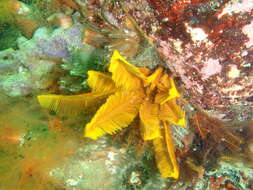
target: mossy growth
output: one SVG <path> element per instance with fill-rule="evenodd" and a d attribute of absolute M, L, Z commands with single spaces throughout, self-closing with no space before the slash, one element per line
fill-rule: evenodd
<path fill-rule="evenodd" d="M 10 24 L 7 23 L 0 25 L 0 51 L 3 50 L 10 48 L 16 49 L 17 47 L 17 38 L 21 36 L 21 32 L 14 24 Z"/>
<path fill-rule="evenodd" d="M 59 82 L 60 86 L 60 88 L 63 92 L 67 94 L 70 93 L 77 93 L 86 91 L 88 88 L 86 81 L 87 77 L 87 71 L 91 70 L 104 71 L 105 71 L 105 65 L 108 63 L 109 59 L 107 55 L 105 50 L 100 48 L 95 48 L 91 46 L 87 45 L 83 48 L 79 49 L 72 52 L 72 57 L 69 59 L 64 60 L 65 63 L 61 65 L 64 70 L 64 76 L 60 78 Z"/>
<path fill-rule="evenodd" d="M 14 14 L 11 7 L 11 0 L 0 0 L 0 50 L 3 50 L 8 48 L 12 46 L 13 42 L 15 42 L 17 35 L 18 34 L 20 33 L 16 27 L 15 26 L 15 19 Z"/>
<path fill-rule="evenodd" d="M 160 190 L 164 190 L 170 186 L 171 181 L 168 179 L 161 178 L 159 172 L 156 167 L 154 154 L 150 146 L 145 147 L 144 151 L 139 155 L 137 156 L 133 146 L 132 146 L 128 148 L 126 152 L 126 156 L 121 160 L 121 165 L 118 169 L 116 179 L 114 185 L 114 189 L 127 190 L 148 190 L 153 189 Z"/>
<path fill-rule="evenodd" d="M 6 23 L 10 23 L 14 21 L 14 17 L 13 12 L 11 7 L 12 1 L 10 0 L 0 0 L 0 26 Z"/>

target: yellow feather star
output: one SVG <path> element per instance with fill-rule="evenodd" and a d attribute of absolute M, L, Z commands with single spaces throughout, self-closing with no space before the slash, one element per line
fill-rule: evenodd
<path fill-rule="evenodd" d="M 110 63 L 109 70 L 112 74 L 112 79 L 115 83 L 117 87 L 122 88 L 126 90 L 133 90 L 141 88 L 143 85 L 143 81 L 147 80 L 146 79 L 145 75 L 136 67 L 135 66 L 128 63 L 118 52 L 119 51 L 114 51 Z"/>
<path fill-rule="evenodd" d="M 136 116 L 138 113 L 138 109 L 141 103 L 141 95 L 136 92 L 128 92 L 120 91 L 112 95 L 107 99 L 106 103 L 101 106 L 95 115 L 90 122 L 86 126 L 84 135 L 89 138 L 96 139 L 101 136 L 107 133 L 108 134 L 114 134 L 123 128 L 128 126 Z"/>
<path fill-rule="evenodd" d="M 96 71 L 91 70 L 89 71 L 88 72 L 88 77 L 87 81 L 89 86 L 92 90 L 92 92 L 96 92 L 100 93 L 107 92 L 115 92 L 116 88 L 114 81 L 112 79 L 110 74 L 108 73 L 104 73 Z"/>
<path fill-rule="evenodd" d="M 149 74 L 149 70 L 136 67 L 128 62 L 115 50 L 110 60 L 109 70 L 112 74 L 108 74 L 95 71 L 89 71 L 87 81 L 92 90 L 90 93 L 69 96 L 55 95 L 41 95 L 37 97 L 42 107 L 50 109 L 58 113 L 74 113 L 82 111 L 95 104 L 107 98 L 106 102 L 99 108 L 93 118 L 85 127 L 84 136 L 92 139 L 96 139 L 106 134 L 114 134 L 126 127 L 137 117 L 139 118 L 140 127 L 143 139 L 153 141 L 154 148 L 156 155 L 157 165 L 160 171 L 162 177 L 171 177 L 177 179 L 179 175 L 172 139 L 169 128 L 169 123 L 185 127 L 185 114 L 177 104 L 175 99 L 181 96 L 175 86 L 174 80 L 160 67 L 155 70 L 152 74 Z"/>
<path fill-rule="evenodd" d="M 139 109 L 140 124 L 142 136 L 144 140 L 153 140 L 153 139 L 161 137 L 160 130 L 159 108 L 159 106 L 158 104 L 154 104 L 151 102 L 147 100 L 144 100 Z"/>

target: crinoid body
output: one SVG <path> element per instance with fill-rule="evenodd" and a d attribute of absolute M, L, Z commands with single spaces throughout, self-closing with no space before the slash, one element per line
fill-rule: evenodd
<path fill-rule="evenodd" d="M 128 127 L 135 118 L 138 118 L 141 135 L 144 141 L 148 140 L 153 141 L 154 149 L 156 155 L 157 165 L 160 171 L 162 177 L 171 177 L 177 179 L 179 175 L 179 171 L 174 150 L 173 142 L 170 132 L 169 124 L 185 126 L 185 114 L 178 105 L 176 100 L 180 95 L 175 86 L 173 79 L 165 72 L 163 68 L 159 67 L 152 73 L 147 69 L 135 67 L 129 63 L 115 50 L 110 61 L 109 69 L 110 73 L 104 73 L 93 71 L 88 71 L 88 83 L 92 90 L 90 93 L 70 96 L 56 95 L 39 95 L 38 99 L 42 107 L 50 109 L 60 114 L 74 113 L 78 113 L 103 102 L 105 102 L 98 110 L 92 119 L 85 127 L 84 136 L 92 139 L 96 139 L 106 134 L 114 134 L 126 127 Z"/>

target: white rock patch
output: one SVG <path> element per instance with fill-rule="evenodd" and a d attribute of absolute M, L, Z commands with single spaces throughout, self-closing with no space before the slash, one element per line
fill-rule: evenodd
<path fill-rule="evenodd" d="M 229 2 L 228 2 L 223 10 L 218 16 L 218 18 L 219 18 L 226 14 L 232 15 L 233 13 L 246 12 L 250 12 L 253 7 L 253 1 L 251 0 L 233 0 Z"/>
<path fill-rule="evenodd" d="M 207 38 L 208 36 L 203 29 L 199 28 L 194 28 L 190 27 L 186 22 L 185 26 L 186 25 L 187 30 L 191 35 L 192 39 L 194 42 L 201 41 L 205 41 L 209 40 Z"/>
<path fill-rule="evenodd" d="M 245 44 L 247 48 L 251 47 L 253 44 L 253 21 L 251 21 L 251 23 L 247 25 L 245 25 L 242 29 L 243 33 L 249 38 L 249 41 L 246 43 Z"/>
<path fill-rule="evenodd" d="M 240 70 L 238 70 L 237 65 L 233 65 L 230 67 L 230 71 L 228 73 L 228 77 L 232 78 L 236 78 L 240 76 Z"/>
<path fill-rule="evenodd" d="M 200 72 L 201 72 L 202 76 L 204 80 L 207 79 L 212 76 L 221 72 L 222 68 L 222 67 L 219 62 L 219 60 L 213 59 L 212 58 L 208 59 L 205 63 L 204 61 L 204 65 Z"/>

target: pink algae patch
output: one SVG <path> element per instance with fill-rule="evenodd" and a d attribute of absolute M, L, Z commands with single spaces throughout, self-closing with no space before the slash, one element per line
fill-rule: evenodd
<path fill-rule="evenodd" d="M 242 28 L 243 33 L 246 34 L 249 39 L 249 41 L 245 44 L 247 48 L 251 47 L 253 44 L 253 20 L 250 24 L 246 25 Z"/>
<path fill-rule="evenodd" d="M 204 80 L 207 79 L 212 76 L 221 72 L 222 68 L 222 67 L 219 62 L 219 60 L 213 59 L 212 58 L 208 59 L 205 63 L 204 61 L 204 66 L 202 68 L 200 72 L 201 73 Z"/>
<path fill-rule="evenodd" d="M 246 12 L 250 12 L 253 8 L 253 1 L 251 0 L 240 0 L 242 1 L 237 0 L 233 0 L 233 1 L 228 2 L 222 12 L 219 16 L 219 18 L 226 14 L 232 15 L 233 13 Z"/>

